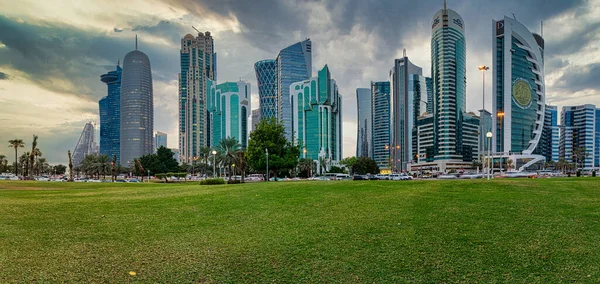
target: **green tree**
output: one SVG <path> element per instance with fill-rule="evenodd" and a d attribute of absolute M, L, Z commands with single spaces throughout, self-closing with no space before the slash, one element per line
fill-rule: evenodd
<path fill-rule="evenodd" d="M 312 175 L 313 168 L 317 165 L 314 163 L 316 162 L 311 159 L 305 158 L 303 158 L 299 160 L 298 165 L 300 172 L 299 176 L 304 177 L 311 177 Z"/>
<path fill-rule="evenodd" d="M 355 166 L 356 173 L 363 175 L 368 173 L 373 174 L 378 174 L 380 171 L 376 161 L 368 157 L 359 157 Z"/>
<path fill-rule="evenodd" d="M 236 173 L 232 173 L 232 165 L 238 161 L 237 155 L 238 156 L 241 150 L 241 146 L 235 137 L 231 138 L 232 137 L 228 137 L 221 140 L 216 148 L 222 165 L 228 169 L 229 175 L 229 181 L 231 181 L 231 176 Z"/>
<path fill-rule="evenodd" d="M 347 157 L 349 158 L 345 158 L 340 161 L 340 165 L 344 166 L 345 168 L 349 170 L 350 174 L 354 174 L 355 170 L 354 168 L 357 162 L 357 158 L 355 157 Z"/>
<path fill-rule="evenodd" d="M 58 175 L 62 175 L 66 173 L 66 168 L 68 168 L 64 165 L 61 164 L 53 166 L 53 172 Z"/>
<path fill-rule="evenodd" d="M 589 156 L 590 155 L 586 148 L 584 147 L 579 147 L 574 150 L 573 151 L 574 162 L 576 163 L 576 168 L 580 168 L 579 167 L 583 168 L 583 165 L 585 161 Z"/>
<path fill-rule="evenodd" d="M 268 150 L 268 155 L 269 171 L 275 173 L 274 176 L 276 179 L 278 170 L 295 168 L 298 163 L 298 159 L 300 155 L 300 146 L 294 145 L 286 139 L 283 125 L 279 123 L 273 118 L 261 120 L 254 131 L 250 133 L 250 138 L 247 151 L 246 160 L 251 169 L 257 172 L 266 173 L 266 155 L 265 150 Z"/>
<path fill-rule="evenodd" d="M 337 166 L 333 166 L 329 169 L 328 173 L 346 173 L 346 171 L 342 168 Z"/>
<path fill-rule="evenodd" d="M 18 158 L 18 148 L 24 148 L 24 141 L 21 139 L 14 139 L 8 141 L 10 147 L 14 148 L 15 154 L 15 160 L 14 167 L 15 175 L 18 175 L 18 164 L 17 166 Z"/>
<path fill-rule="evenodd" d="M 514 163 L 512 159 L 507 159 L 506 162 L 506 166 L 507 170 L 511 170 L 513 167 Z"/>
<path fill-rule="evenodd" d="M 38 136 L 34 134 L 33 137 L 32 145 L 32 149 L 30 153 L 29 151 L 28 163 L 28 167 L 29 177 L 33 179 L 34 171 L 35 158 L 39 152 L 39 149 L 37 149 L 37 144 Z"/>
<path fill-rule="evenodd" d="M 149 173 L 154 175 L 159 174 L 173 172 L 179 172 L 181 169 L 174 157 L 173 151 L 165 147 L 161 146 L 157 150 L 155 154 L 144 155 L 139 159 L 143 167 L 146 172 L 141 175 L 147 174 L 147 170 L 151 172 Z"/>
<path fill-rule="evenodd" d="M 0 173 L 4 173 L 7 169 L 7 159 L 5 155 L 0 155 Z"/>
<path fill-rule="evenodd" d="M 474 160 L 473 161 L 471 165 L 471 169 L 473 169 L 477 170 L 477 169 L 481 170 L 483 169 L 483 165 L 480 161 Z"/>

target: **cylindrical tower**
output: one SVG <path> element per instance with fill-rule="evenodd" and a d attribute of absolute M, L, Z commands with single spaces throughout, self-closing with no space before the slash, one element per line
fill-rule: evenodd
<path fill-rule="evenodd" d="M 255 63 L 255 70 L 258 86 L 260 107 L 260 118 L 262 119 L 277 118 L 277 95 L 276 91 L 277 83 L 277 66 L 276 60 L 262 60 Z"/>

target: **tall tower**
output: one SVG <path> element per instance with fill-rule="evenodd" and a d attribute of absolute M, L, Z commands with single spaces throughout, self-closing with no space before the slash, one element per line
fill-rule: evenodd
<path fill-rule="evenodd" d="M 444 1 L 444 7 L 435 14 L 432 20 L 432 30 L 431 47 L 433 96 L 435 156 L 435 160 L 463 160 L 462 137 L 463 127 L 462 118 L 466 108 L 466 43 L 464 33 L 465 29 L 462 17 L 454 11 L 446 8 L 446 4 Z"/>
<path fill-rule="evenodd" d="M 179 138 L 180 160 L 184 163 L 191 163 L 193 158 L 199 155 L 200 147 L 207 147 L 212 144 L 210 140 L 211 134 L 210 123 L 207 108 L 207 80 L 216 80 L 216 53 L 214 53 L 214 42 L 210 32 L 203 33 L 199 32 L 196 38 L 190 34 L 185 35 L 181 42 L 180 59 L 179 90 Z"/>
<path fill-rule="evenodd" d="M 84 127 L 79 139 L 73 152 L 72 160 L 73 162 L 73 166 L 76 167 L 80 166 L 86 155 L 93 154 L 95 153 L 96 144 L 94 140 L 95 132 L 95 128 L 93 122 L 88 122 Z"/>
<path fill-rule="evenodd" d="M 373 138 L 371 147 L 372 157 L 381 169 L 389 170 L 391 168 L 390 161 L 390 133 L 391 128 L 390 124 L 391 120 L 390 109 L 391 111 L 390 90 L 390 81 L 383 81 L 381 82 L 371 82 L 372 110 L 372 136 Z"/>
<path fill-rule="evenodd" d="M 276 61 L 277 69 L 277 101 L 278 110 L 277 112 L 278 120 L 283 123 L 286 132 L 286 136 L 289 140 L 294 136 L 292 122 L 292 107 L 290 103 L 290 85 L 293 83 L 310 79 L 312 70 L 312 48 L 310 38 L 290 46 L 280 51 Z"/>
<path fill-rule="evenodd" d="M 151 67 L 149 59 L 147 55 L 137 49 L 137 36 L 136 38 L 136 49 L 128 53 L 124 58 L 123 63 L 120 104 L 120 160 L 123 165 L 128 162 L 132 166 L 134 159 L 153 152 L 153 91 Z"/>
<path fill-rule="evenodd" d="M 207 100 L 209 114 L 211 122 L 212 134 L 210 147 L 217 147 L 222 139 L 227 138 L 236 138 L 242 148 L 246 148 L 248 143 L 249 129 L 248 119 L 251 113 L 251 87 L 250 83 L 244 81 L 232 82 L 226 82 L 216 85 L 212 80 L 208 80 L 208 89 L 210 94 Z"/>
<path fill-rule="evenodd" d="M 267 60 L 262 60 L 255 63 L 255 72 L 257 80 L 259 95 L 259 101 L 260 119 L 264 119 L 277 118 L 277 79 L 277 61 L 269 59 Z"/>
<path fill-rule="evenodd" d="M 99 101 L 100 125 L 100 154 L 107 155 L 112 159 L 113 155 L 116 155 L 118 164 L 120 160 L 120 103 L 121 81 L 122 69 L 118 63 L 115 71 L 111 71 L 105 74 L 101 75 L 101 81 L 107 85 L 108 90 L 108 94 Z"/>
<path fill-rule="evenodd" d="M 372 101 L 371 90 L 368 88 L 356 88 L 357 109 L 358 117 L 357 132 L 357 136 L 356 157 L 372 157 L 371 147 L 372 135 Z"/>

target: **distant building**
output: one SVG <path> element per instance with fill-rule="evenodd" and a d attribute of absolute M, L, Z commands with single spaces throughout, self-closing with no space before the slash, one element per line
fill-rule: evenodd
<path fill-rule="evenodd" d="M 259 118 L 263 119 L 277 118 L 278 105 L 277 88 L 278 81 L 277 76 L 278 70 L 277 65 L 277 61 L 269 59 L 256 62 L 254 66 L 257 80 L 259 96 Z M 257 119 L 256 123 L 258 123 Z"/>
<path fill-rule="evenodd" d="M 292 141 L 299 141 L 304 149 L 301 153 L 301 157 L 311 159 L 317 161 L 324 160 L 326 165 L 326 169 L 329 169 L 331 165 L 336 165 L 342 158 L 342 104 L 341 99 L 336 82 L 331 76 L 328 66 L 326 65 L 318 73 L 318 77 L 314 77 L 308 80 L 292 83 L 290 87 L 290 104 L 293 108 L 291 117 L 292 123 Z M 321 170 L 321 163 L 317 163 L 318 170 Z"/>
<path fill-rule="evenodd" d="M 99 101 L 100 125 L 100 154 L 109 156 L 112 162 L 113 155 L 115 156 L 118 164 L 120 160 L 120 104 L 121 82 L 122 68 L 117 64 L 115 71 L 111 71 L 105 74 L 101 75 L 101 81 L 107 85 L 108 90 L 108 94 Z"/>
<path fill-rule="evenodd" d="M 137 49 L 137 37 L 136 39 L 136 49 L 128 53 L 123 60 L 120 105 L 120 161 L 122 165 L 128 162 L 133 163 L 133 160 L 147 154 L 153 153 L 153 127 L 154 123 L 153 108 L 153 92 L 151 66 L 147 55 Z"/>
<path fill-rule="evenodd" d="M 483 151 L 483 155 L 487 155 L 489 149 L 491 153 L 490 141 L 491 140 L 486 137 L 487 132 L 492 132 L 492 116 L 490 112 L 486 110 L 479 110 L 480 124 L 483 124 L 483 134 L 479 135 L 480 139 L 480 144 Z"/>
<path fill-rule="evenodd" d="M 582 158 L 576 158 L 576 150 L 579 148 L 585 148 L 586 157 L 581 164 L 581 162 L 577 165 L 586 169 L 591 169 L 597 166 L 594 164 L 596 149 L 595 151 L 596 137 L 597 120 L 596 115 L 597 110 L 595 106 L 590 104 L 575 106 L 566 106 L 562 108 L 561 115 L 561 127 L 559 156 L 571 164 Z"/>
<path fill-rule="evenodd" d="M 547 105 L 545 107 L 544 125 L 539 145 L 536 152 L 545 157 L 547 162 L 553 161 L 554 162 L 558 162 L 559 158 L 560 132 L 560 128 L 558 124 L 558 115 L 557 106 Z"/>
<path fill-rule="evenodd" d="M 154 135 L 154 145 L 155 153 L 157 149 L 161 147 L 167 147 L 167 134 L 163 132 L 157 131 L 156 131 Z"/>
<path fill-rule="evenodd" d="M 208 100 L 208 108 L 211 125 L 211 134 L 212 134 L 210 147 L 217 147 L 223 138 L 236 138 L 243 148 L 246 148 L 248 144 L 249 125 L 248 120 L 250 116 L 251 102 L 251 87 L 250 83 L 242 81 L 234 82 L 227 82 L 216 85 L 209 79 L 207 87 L 210 93 Z"/>
<path fill-rule="evenodd" d="M 372 150 L 371 144 L 372 138 L 372 101 L 371 90 L 368 88 L 356 88 L 357 110 L 358 117 L 357 130 L 357 136 L 356 157 L 372 157 L 371 149 Z"/>
<path fill-rule="evenodd" d="M 93 122 L 86 123 L 78 141 L 73 151 L 72 160 L 73 167 L 77 167 L 80 166 L 86 155 L 95 154 L 97 149 L 97 146 L 94 139 L 95 133 L 95 128 Z"/>
<path fill-rule="evenodd" d="M 252 126 L 252 130 L 250 131 L 254 131 L 256 129 L 256 125 L 258 124 L 261 119 L 261 110 L 259 109 L 255 109 L 251 111 Z"/>
<path fill-rule="evenodd" d="M 214 143 L 210 140 L 212 136 L 210 127 L 211 121 L 209 120 L 207 108 L 207 93 L 208 80 L 216 81 L 217 77 L 217 69 L 216 64 L 217 56 L 214 50 L 214 42 L 210 32 L 199 32 L 196 37 L 190 34 L 185 35 L 181 41 L 180 58 L 179 91 L 179 142 L 180 156 L 183 163 L 191 164 L 192 158 L 199 155 L 201 147 L 206 147 Z"/>
<path fill-rule="evenodd" d="M 390 89 L 390 81 L 384 81 L 382 82 L 371 82 L 372 108 L 372 157 L 384 172 L 390 172 L 390 130 L 391 112 Z"/>
<path fill-rule="evenodd" d="M 180 158 L 179 149 L 174 149 L 172 148 L 170 149 L 174 154 L 173 158 L 179 163 L 181 164 Z"/>
<path fill-rule="evenodd" d="M 595 139 L 595 145 L 594 164 L 596 168 L 596 169 L 600 169 L 600 108 L 597 108 L 596 111 L 595 118 L 596 116 L 595 125 L 596 134 Z"/>

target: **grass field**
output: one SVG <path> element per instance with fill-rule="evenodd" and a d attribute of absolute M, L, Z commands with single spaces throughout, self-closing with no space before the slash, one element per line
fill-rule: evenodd
<path fill-rule="evenodd" d="M 203 186 L 187 184 L 141 184 L 21 182 L 0 182 L 0 282 L 347 282 L 600 282 L 600 178 L 566 179 L 391 182 L 387 181 L 263 183 L 236 185 Z"/>

